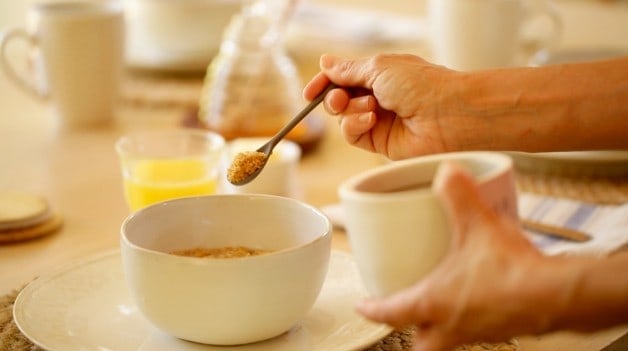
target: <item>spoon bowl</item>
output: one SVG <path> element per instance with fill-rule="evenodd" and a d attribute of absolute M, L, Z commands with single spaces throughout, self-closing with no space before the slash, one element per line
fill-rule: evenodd
<path fill-rule="evenodd" d="M 245 176 L 234 181 L 230 179 L 229 181 L 234 185 L 238 186 L 247 184 L 256 178 L 264 168 L 267 162 L 277 144 L 316 107 L 322 102 L 327 93 L 333 89 L 339 87 L 335 84 L 331 83 L 320 93 L 301 111 L 292 119 L 266 143 L 259 147 L 256 151 L 265 155 L 264 159 L 261 165 L 252 172 L 247 174 Z"/>

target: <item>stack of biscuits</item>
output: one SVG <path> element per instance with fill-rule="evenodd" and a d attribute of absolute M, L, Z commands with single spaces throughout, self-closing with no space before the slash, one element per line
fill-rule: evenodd
<path fill-rule="evenodd" d="M 54 233 L 60 229 L 62 225 L 62 220 L 60 216 L 54 212 L 46 199 L 40 196 L 28 193 L 7 191 L 0 191 L 0 244 L 19 242 L 37 238 Z"/>

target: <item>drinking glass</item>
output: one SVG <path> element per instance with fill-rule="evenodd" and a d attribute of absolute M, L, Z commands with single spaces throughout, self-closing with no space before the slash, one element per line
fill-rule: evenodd
<path fill-rule="evenodd" d="M 117 141 L 115 147 L 120 159 L 126 200 L 131 210 L 135 211 L 151 204 L 170 199 L 188 196 L 216 194 L 223 153 L 225 148 L 225 139 L 220 135 L 212 132 L 193 129 L 174 129 L 145 131 L 123 136 Z"/>

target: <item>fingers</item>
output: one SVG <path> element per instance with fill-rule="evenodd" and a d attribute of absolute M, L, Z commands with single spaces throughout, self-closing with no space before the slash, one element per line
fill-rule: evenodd
<path fill-rule="evenodd" d="M 373 83 L 377 76 L 378 72 L 386 68 L 389 63 L 387 59 L 381 59 L 382 55 L 374 58 L 350 59 L 345 59 L 326 54 L 321 56 L 320 63 L 321 71 L 308 82 L 304 88 L 303 92 L 303 96 L 306 100 L 311 101 L 332 81 L 345 89 L 356 90 L 360 90 L 371 92 Z M 365 95 L 363 94 L 351 94 L 345 92 L 346 96 Z M 341 93 L 334 90 L 327 96 Z M 343 109 L 330 109 L 339 113 Z"/>
<path fill-rule="evenodd" d="M 336 115 L 340 114 L 344 115 L 361 114 L 366 114 L 375 111 L 377 106 L 376 100 L 373 96 L 369 95 L 352 98 L 348 95 L 346 91 L 341 89 L 333 89 L 326 96 L 323 104 L 325 109 L 329 114 Z"/>
<path fill-rule="evenodd" d="M 437 172 L 434 178 L 433 188 L 448 212 L 458 218 L 459 215 L 468 215 L 468 209 L 469 202 L 480 197 L 475 182 L 470 173 L 461 166 L 453 162 L 448 161 L 439 165 Z"/>
<path fill-rule="evenodd" d="M 424 319 L 428 314 L 421 303 L 421 293 L 422 289 L 421 285 L 416 285 L 384 298 L 369 298 L 358 301 L 356 305 L 357 312 L 363 315 L 367 318 L 376 322 L 388 324 L 395 327 L 404 327 L 410 325 L 414 325 L 421 326 L 429 322 Z"/>
<path fill-rule="evenodd" d="M 433 318 L 433 312 L 422 302 L 425 297 L 423 293 L 424 287 L 421 285 L 417 285 L 385 298 L 370 298 L 359 301 L 356 305 L 356 310 L 367 318 L 376 322 L 388 324 L 396 328 L 401 328 L 413 325 L 417 327 L 414 342 L 414 346 L 413 350 L 422 351 L 447 351 L 452 349 L 451 347 L 457 340 L 447 331 L 446 326 L 434 324 L 429 318 Z"/>
<path fill-rule="evenodd" d="M 485 205 L 480 199 L 479 192 L 474 180 L 470 174 L 459 165 L 449 162 L 444 162 L 439 167 L 436 175 L 434 179 L 433 188 L 443 206 L 458 242 L 464 241 L 464 237 L 469 232 L 468 228 L 478 214 Z"/>
<path fill-rule="evenodd" d="M 365 113 L 371 111 L 375 111 L 377 104 L 376 99 L 371 95 L 365 95 L 354 97 L 350 96 L 348 91 L 344 89 L 333 89 L 326 95 L 324 102 L 324 106 L 327 112 L 333 115 L 340 114 L 350 114 Z M 313 100 L 327 85 L 329 80 L 324 74 L 320 73 L 306 85 L 303 91 L 303 97 L 308 100 Z"/>
<path fill-rule="evenodd" d="M 340 89 L 334 89 L 328 93 L 324 100 L 324 107 L 327 112 L 333 115 L 342 114 L 346 113 L 345 111 L 349 106 L 351 104 L 351 100 L 348 94 L 344 90 Z"/>
<path fill-rule="evenodd" d="M 324 106 L 328 113 L 333 114 L 363 114 L 370 111 L 374 111 L 377 105 L 376 99 L 371 94 L 371 86 L 376 74 L 376 70 L 371 68 L 377 65 L 370 63 L 374 60 L 370 58 L 352 60 L 350 59 L 343 59 L 329 55 L 322 55 L 320 62 L 322 71 L 317 74 L 306 85 L 303 90 L 303 97 L 307 100 L 313 100 L 331 81 L 345 88 L 342 89 L 335 89 L 329 92 L 324 101 Z"/>
<path fill-rule="evenodd" d="M 340 125 L 341 133 L 349 143 L 356 144 L 359 140 L 362 137 L 372 129 L 377 120 L 374 112 L 368 112 L 364 113 L 347 115 L 343 115 L 340 120 Z M 372 149 L 371 145 L 366 145 L 366 149 L 370 150 Z"/>
<path fill-rule="evenodd" d="M 323 73 L 338 85 L 343 86 L 362 87 L 371 90 L 373 82 L 377 75 L 377 73 L 372 62 L 373 58 L 349 59 L 345 59 L 327 54 L 321 55 L 320 66 Z"/>
<path fill-rule="evenodd" d="M 493 237 L 495 233 L 499 233 L 499 239 L 510 238 L 511 243 L 533 247 L 520 229 L 517 222 L 506 216 L 500 216 L 483 198 L 476 183 L 470 174 L 460 166 L 452 163 L 443 163 L 439 168 L 434 180 L 433 188 L 443 206 L 450 224 L 452 225 L 454 245 L 459 247 L 472 231 L 477 240 L 478 236 Z"/>
<path fill-rule="evenodd" d="M 364 114 L 375 111 L 377 106 L 376 100 L 373 96 L 368 95 L 350 98 L 346 91 L 339 89 L 333 89 L 327 96 L 324 102 L 324 106 L 327 112 L 334 115 L 339 114 L 345 115 L 360 114 Z"/>
<path fill-rule="evenodd" d="M 302 92 L 303 98 L 309 101 L 313 100 L 319 93 L 325 89 L 325 88 L 330 82 L 329 78 L 322 72 L 319 72 L 306 84 Z"/>

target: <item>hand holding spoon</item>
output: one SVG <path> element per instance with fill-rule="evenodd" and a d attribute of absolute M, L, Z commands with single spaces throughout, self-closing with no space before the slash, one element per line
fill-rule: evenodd
<path fill-rule="evenodd" d="M 246 184 L 256 178 L 265 166 L 275 146 L 300 122 L 318 105 L 322 102 L 327 93 L 338 86 L 332 82 L 317 96 L 298 114 L 291 120 L 266 143 L 255 151 L 248 151 L 237 154 L 227 172 L 227 177 L 230 183 L 238 186 Z"/>

